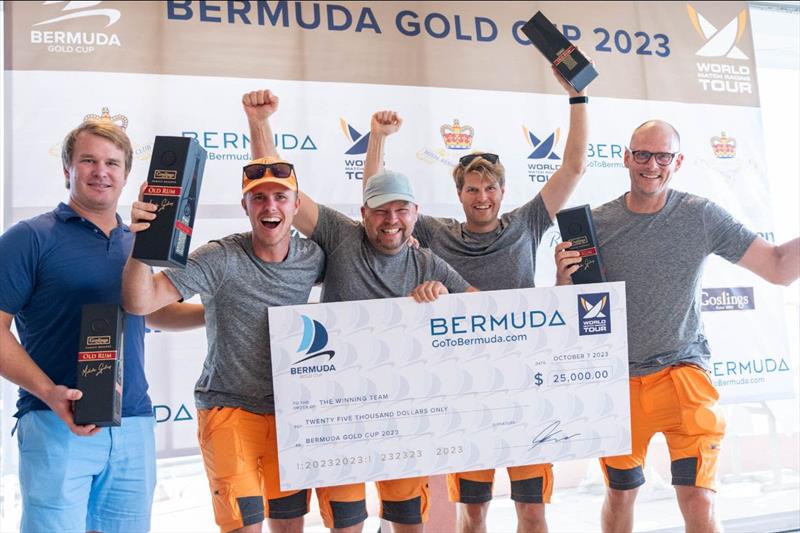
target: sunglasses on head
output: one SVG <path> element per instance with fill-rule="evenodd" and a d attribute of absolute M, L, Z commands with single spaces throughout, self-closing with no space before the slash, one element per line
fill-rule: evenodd
<path fill-rule="evenodd" d="M 499 160 L 499 156 L 497 154 L 489 153 L 474 153 L 463 156 L 459 160 L 459 164 L 463 167 L 467 167 L 473 161 L 477 158 L 481 158 L 487 161 L 492 164 L 496 164 Z"/>
<path fill-rule="evenodd" d="M 247 179 L 254 180 L 264 178 L 268 171 L 272 177 L 279 178 L 290 178 L 294 172 L 292 164 L 281 162 L 267 164 L 257 163 L 246 165 L 243 169 L 244 174 Z"/>

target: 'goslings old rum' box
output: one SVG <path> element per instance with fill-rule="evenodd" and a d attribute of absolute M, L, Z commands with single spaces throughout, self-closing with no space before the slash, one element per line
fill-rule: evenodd
<path fill-rule="evenodd" d="M 87 304 L 82 307 L 82 311 L 76 388 L 82 391 L 83 396 L 74 403 L 74 419 L 76 424 L 81 425 L 93 424 L 99 427 L 117 426 L 121 424 L 123 381 L 123 349 L 122 338 L 124 323 L 124 312 L 118 304 Z"/>
<path fill-rule="evenodd" d="M 556 67 L 563 77 L 569 83 L 579 92 L 599 75 L 591 63 L 539 10 L 522 28 L 523 32 L 552 65 Z"/>
<path fill-rule="evenodd" d="M 152 266 L 185 266 L 187 260 L 207 153 L 194 138 L 183 137 L 156 136 L 143 200 L 158 206 L 156 219 L 150 222 L 150 228 L 137 233 L 132 257 Z"/>
<path fill-rule="evenodd" d="M 598 248 L 598 242 L 593 224 L 590 206 L 585 205 L 559 211 L 556 215 L 561 236 L 563 241 L 571 241 L 572 245 L 567 250 L 580 252 L 581 261 L 579 269 L 570 275 L 574 284 L 598 283 L 605 282 L 606 278 Z"/>

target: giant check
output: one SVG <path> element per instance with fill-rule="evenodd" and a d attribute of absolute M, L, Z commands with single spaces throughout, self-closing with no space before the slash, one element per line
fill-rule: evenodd
<path fill-rule="evenodd" d="M 435 303 L 417 304 L 410 298 L 402 298 L 271 308 L 269 314 L 281 486 L 283 490 L 455 472 L 630 453 L 630 429 L 626 319 L 624 282 L 587 285 L 497 291 L 443 296 Z"/>

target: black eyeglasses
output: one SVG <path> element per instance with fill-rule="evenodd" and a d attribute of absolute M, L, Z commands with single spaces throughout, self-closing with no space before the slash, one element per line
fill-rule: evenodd
<path fill-rule="evenodd" d="M 252 180 L 262 179 L 268 171 L 272 177 L 279 178 L 290 178 L 294 172 L 293 165 L 289 163 L 279 162 L 269 164 L 255 163 L 244 166 L 243 171 L 246 178 Z"/>
<path fill-rule="evenodd" d="M 496 164 L 499 160 L 499 156 L 497 154 L 489 153 L 474 153 L 463 156 L 459 159 L 459 164 L 464 167 L 467 167 L 473 161 L 477 158 L 481 158 L 487 161 L 492 164 Z"/>
<path fill-rule="evenodd" d="M 646 164 L 650 161 L 651 157 L 655 157 L 656 163 L 661 166 L 668 166 L 679 152 L 672 153 L 668 152 L 652 152 L 644 150 L 629 150 L 632 156 L 634 161 L 639 164 Z"/>

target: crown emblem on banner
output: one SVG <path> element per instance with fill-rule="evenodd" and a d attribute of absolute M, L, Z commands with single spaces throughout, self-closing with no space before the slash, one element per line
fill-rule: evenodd
<path fill-rule="evenodd" d="M 453 124 L 445 124 L 440 127 L 440 132 L 447 149 L 465 150 L 471 147 L 474 135 L 474 128 L 468 125 L 461 126 L 458 119 L 454 119 Z"/>
<path fill-rule="evenodd" d="M 715 136 L 711 138 L 711 144 L 715 157 L 720 158 L 734 158 L 736 154 L 736 146 L 737 144 L 735 139 L 727 136 L 725 132 L 723 131 L 720 136 Z"/>
<path fill-rule="evenodd" d="M 119 114 L 111 116 L 108 107 L 103 107 L 100 115 L 94 114 L 88 114 L 84 117 L 84 121 L 94 121 L 111 122 L 124 130 L 128 127 L 128 119 L 125 115 Z"/>

